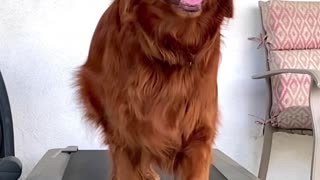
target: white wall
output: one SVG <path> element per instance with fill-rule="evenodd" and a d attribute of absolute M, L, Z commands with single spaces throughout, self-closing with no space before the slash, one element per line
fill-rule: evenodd
<path fill-rule="evenodd" d="M 12 109 L 15 128 L 16 155 L 23 161 L 24 169 L 24 175 L 28 173 L 45 152 L 51 148 L 64 147 L 70 145 L 77 145 L 83 149 L 102 148 L 95 133 L 83 123 L 83 119 L 76 103 L 72 81 L 74 71 L 85 61 L 91 37 L 97 22 L 103 12 L 110 2 L 106 0 L 48 0 L 44 1 L 32 0 L 27 1 L 15 0 L 0 0 L 0 67 L 6 82 Z M 251 114 L 264 117 L 264 81 L 254 81 L 250 79 L 251 75 L 263 70 L 263 50 L 256 50 L 256 44 L 246 40 L 250 36 L 257 35 L 260 31 L 260 18 L 257 6 L 258 0 L 235 0 L 235 19 L 230 21 L 224 29 L 223 61 L 221 65 L 219 82 L 221 113 L 221 127 L 216 146 L 229 155 L 251 171 L 257 173 L 261 144 L 261 127 L 254 124 L 255 119 L 247 115 Z"/>

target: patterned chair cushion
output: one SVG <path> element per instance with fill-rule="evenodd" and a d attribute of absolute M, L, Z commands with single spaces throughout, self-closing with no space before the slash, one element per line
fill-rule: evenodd
<path fill-rule="evenodd" d="M 267 36 L 266 42 L 271 50 L 289 50 L 296 49 L 294 50 L 309 49 L 320 49 L 320 2 L 310 2 L 288 1 L 271 0 L 269 3 L 263 5 L 262 8 L 263 25 L 266 32 Z"/>
<path fill-rule="evenodd" d="M 298 107 L 292 107 L 288 108 L 284 111 L 279 114 L 276 118 L 272 119 L 272 122 L 273 126 L 282 128 L 283 129 L 312 129 L 312 116 L 311 112 L 310 107 L 296 106 Z"/>
<path fill-rule="evenodd" d="M 307 75 L 293 74 L 282 74 L 271 78 L 272 94 L 272 98 L 271 117 L 279 117 L 281 113 L 287 111 L 288 108 L 295 107 L 309 107 L 309 94 L 311 82 L 311 78 Z M 270 70 L 285 69 L 316 69 L 320 70 L 320 50 L 287 50 L 283 51 L 270 51 L 269 62 Z M 296 124 L 302 124 L 301 128 L 307 127 L 311 128 L 311 118 L 309 121 L 303 120 Z M 278 123 L 279 127 L 285 128 L 285 125 L 286 124 L 288 125 L 287 129 L 293 127 L 290 123 Z M 283 116 L 281 122 L 287 122 L 290 120 L 283 120 L 283 117 L 291 117 L 289 116 Z M 295 110 L 290 112 L 296 112 Z"/>

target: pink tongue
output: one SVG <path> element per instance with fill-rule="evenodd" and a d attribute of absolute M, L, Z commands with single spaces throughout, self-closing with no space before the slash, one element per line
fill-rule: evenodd
<path fill-rule="evenodd" d="M 187 5 L 195 6 L 196 5 L 200 5 L 201 4 L 203 0 L 181 0 L 181 3 Z"/>

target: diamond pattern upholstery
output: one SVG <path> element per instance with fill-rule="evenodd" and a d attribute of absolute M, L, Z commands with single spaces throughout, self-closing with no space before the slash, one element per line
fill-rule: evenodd
<path fill-rule="evenodd" d="M 269 2 L 269 7 L 265 11 L 263 15 L 264 20 L 263 24 L 268 34 L 267 42 L 270 46 L 271 50 L 312 49 L 316 49 L 320 48 L 320 6 L 319 2 L 311 2 L 287 1 L 273 0 Z"/>
<path fill-rule="evenodd" d="M 307 2 L 271 0 L 268 4 L 264 5 L 261 10 L 262 14 L 263 25 L 266 32 L 266 38 L 265 42 L 268 50 L 268 61 L 270 70 L 285 69 L 315 69 L 320 70 L 320 2 Z M 272 105 L 271 110 L 272 124 L 277 127 L 289 129 L 312 129 L 312 117 L 309 107 L 309 94 L 311 82 L 311 78 L 307 75 L 291 74 L 283 74 L 271 78 L 272 96 Z"/>

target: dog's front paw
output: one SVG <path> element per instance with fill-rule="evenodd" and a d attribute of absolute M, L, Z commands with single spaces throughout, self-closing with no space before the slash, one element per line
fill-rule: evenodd
<path fill-rule="evenodd" d="M 145 173 L 144 178 L 144 180 L 160 180 L 160 176 L 152 169 L 149 170 L 149 171 Z"/>

